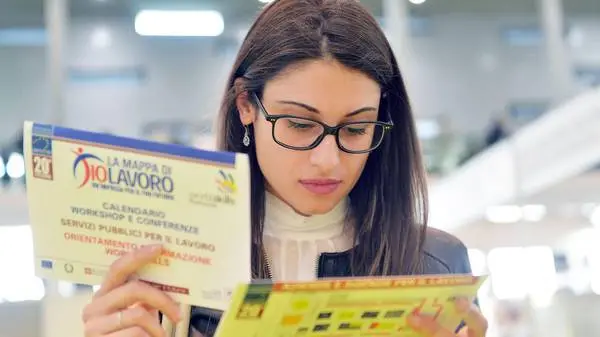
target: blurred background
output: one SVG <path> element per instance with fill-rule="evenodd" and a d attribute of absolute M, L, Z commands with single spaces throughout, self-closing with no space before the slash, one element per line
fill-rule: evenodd
<path fill-rule="evenodd" d="M 400 60 L 411 98 L 430 178 L 431 226 L 451 232 L 468 244 L 473 272 L 492 276 L 480 292 L 481 307 L 491 323 L 488 337 L 600 337 L 600 94 L 600 0 L 362 0 L 380 21 Z M 267 0 L 0 0 L 0 337 L 29 337 L 82 336 L 79 314 L 91 291 L 89 287 L 41 280 L 33 276 L 33 252 L 23 180 L 22 123 L 26 119 L 91 130 L 207 148 L 213 148 L 212 127 L 226 79 L 237 50 L 252 21 Z M 175 21 L 139 20 L 138 12 L 146 10 L 194 10 L 200 18 L 173 37 Z"/>

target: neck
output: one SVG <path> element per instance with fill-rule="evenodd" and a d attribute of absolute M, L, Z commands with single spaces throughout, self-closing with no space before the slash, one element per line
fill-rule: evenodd
<path fill-rule="evenodd" d="M 266 208 L 264 229 L 266 233 L 278 236 L 289 236 L 297 238 L 305 236 L 321 236 L 325 237 L 338 234 L 343 231 L 347 216 L 347 199 L 343 200 L 330 211 L 325 214 L 313 215 L 309 216 L 300 214 L 285 202 L 269 192 L 266 192 Z"/>

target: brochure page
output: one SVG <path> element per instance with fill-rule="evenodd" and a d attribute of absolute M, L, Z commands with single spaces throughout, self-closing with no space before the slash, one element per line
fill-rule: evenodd
<path fill-rule="evenodd" d="M 307 283 L 270 283 L 243 285 L 239 286 L 234 293 L 231 305 L 217 331 L 217 337 L 299 337 L 318 337 L 333 336 L 342 337 L 390 336 L 415 337 L 420 336 L 406 324 L 406 317 L 414 313 L 418 313 L 431 315 L 444 327 L 453 331 L 460 325 L 461 319 L 454 306 L 454 297 L 460 296 L 474 299 L 478 290 L 485 278 L 468 275 L 450 275 L 448 276 L 430 276 L 386 278 L 367 278 L 336 280 L 326 280 Z"/>
<path fill-rule="evenodd" d="M 26 165 L 27 191 L 35 254 L 36 274 L 40 277 L 92 285 L 100 284 L 112 262 L 124 254 L 144 245 L 158 243 L 164 247 L 161 257 L 139 272 L 140 279 L 167 292 L 180 303 L 223 310 L 229 305 L 232 292 L 237 284 L 250 282 L 250 198 L 249 163 L 246 155 L 202 150 L 169 144 L 164 144 L 48 125 L 26 122 L 24 128 L 24 153 Z"/>

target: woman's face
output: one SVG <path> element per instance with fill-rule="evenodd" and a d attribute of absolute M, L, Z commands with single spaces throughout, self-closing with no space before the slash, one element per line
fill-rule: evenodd
<path fill-rule="evenodd" d="M 248 101 L 254 98 L 245 94 L 239 96 L 237 102 L 242 122 L 246 125 L 253 123 L 254 136 L 251 140 L 255 143 L 258 162 L 266 181 L 266 188 L 302 215 L 322 214 L 328 212 L 347 196 L 359 178 L 365 165 L 368 154 L 349 154 L 339 149 L 334 136 L 326 136 L 315 149 L 301 151 L 284 148 L 275 142 L 273 138 L 272 123 L 266 120 L 262 111 Z M 261 101 L 268 115 L 292 115 L 322 122 L 330 126 L 335 126 L 341 123 L 355 121 L 377 121 L 380 96 L 380 87 L 377 82 L 360 72 L 350 69 L 335 61 L 329 60 L 316 60 L 292 66 L 267 83 Z M 283 120 L 278 122 L 275 135 L 280 140 L 297 143 L 289 145 L 307 144 L 306 139 L 313 137 L 318 133 L 319 128 L 302 120 Z"/>

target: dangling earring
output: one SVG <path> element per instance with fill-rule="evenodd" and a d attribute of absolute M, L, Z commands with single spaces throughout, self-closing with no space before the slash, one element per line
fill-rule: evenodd
<path fill-rule="evenodd" d="M 248 147 L 250 144 L 249 129 L 247 125 L 244 126 L 245 130 L 242 143 L 243 143 L 244 146 Z"/>

